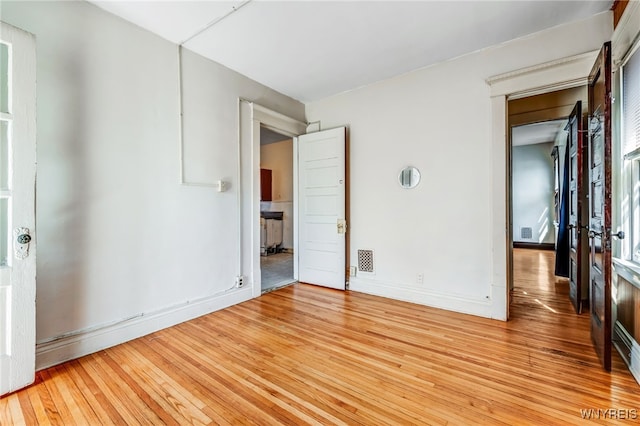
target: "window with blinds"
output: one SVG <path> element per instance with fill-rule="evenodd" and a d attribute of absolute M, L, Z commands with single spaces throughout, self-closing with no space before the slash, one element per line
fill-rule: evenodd
<path fill-rule="evenodd" d="M 623 109 L 623 152 L 628 153 L 640 146 L 640 54 L 637 49 L 623 66 L 623 82 L 622 87 Z"/>
<path fill-rule="evenodd" d="M 640 264 L 640 54 L 637 49 L 627 60 L 622 67 L 622 86 L 621 90 L 622 104 L 622 152 L 624 156 L 622 175 L 625 188 L 623 198 L 623 225 L 629 236 L 626 245 L 623 241 L 625 257 Z"/>

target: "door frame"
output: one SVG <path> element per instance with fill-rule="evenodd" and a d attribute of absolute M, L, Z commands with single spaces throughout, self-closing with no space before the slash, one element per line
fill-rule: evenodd
<path fill-rule="evenodd" d="M 260 246 L 260 126 L 293 138 L 294 170 L 294 192 L 293 201 L 294 223 L 297 223 L 297 199 L 296 195 L 297 185 L 296 177 L 297 169 L 296 161 L 297 145 L 297 136 L 306 132 L 307 124 L 248 100 L 239 98 L 239 109 L 240 165 L 240 188 L 242 195 L 239 199 L 240 204 L 244 199 L 247 203 L 247 208 L 240 208 L 241 216 L 241 230 L 249 230 L 249 232 L 241 232 L 240 242 L 242 255 L 240 261 L 241 271 L 248 271 L 250 275 L 245 274 L 252 288 L 252 297 L 258 297 L 262 294 L 261 283 Z M 297 266 L 296 233 L 294 228 L 294 279 L 297 279 Z"/>
<path fill-rule="evenodd" d="M 510 286 L 513 281 L 511 231 L 509 210 L 511 205 L 511 179 L 509 174 L 511 153 L 508 123 L 508 100 L 522 98 L 588 84 L 590 72 L 600 49 L 490 77 L 486 81 L 490 89 L 490 99 L 492 119 L 491 154 L 491 221 L 490 225 L 492 250 L 491 275 L 491 315 L 493 319 L 509 320 L 509 308 Z"/>

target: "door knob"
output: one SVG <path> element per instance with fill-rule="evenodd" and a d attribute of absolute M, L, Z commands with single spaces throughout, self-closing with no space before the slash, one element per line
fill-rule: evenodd
<path fill-rule="evenodd" d="M 602 233 L 600 232 L 596 232 L 592 230 L 590 230 L 588 234 L 589 238 L 602 237 Z"/>
<path fill-rule="evenodd" d="M 570 224 L 566 227 L 570 230 L 576 228 L 576 226 L 572 224 Z"/>
<path fill-rule="evenodd" d="M 613 237 L 615 237 L 621 240 L 625 238 L 625 234 L 624 231 L 618 231 L 617 233 L 613 234 L 610 235 Z"/>
<path fill-rule="evenodd" d="M 13 230 L 14 238 L 15 238 L 14 249 L 14 255 L 16 259 L 22 260 L 26 259 L 29 255 L 29 251 L 30 243 L 32 240 L 29 229 L 24 227 L 20 227 Z"/>
<path fill-rule="evenodd" d="M 20 244 L 28 244 L 31 240 L 31 236 L 28 234 L 19 234 L 17 238 L 17 242 Z"/>

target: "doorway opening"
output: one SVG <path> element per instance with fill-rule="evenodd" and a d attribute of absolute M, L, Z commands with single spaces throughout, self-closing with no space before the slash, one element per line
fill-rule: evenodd
<path fill-rule="evenodd" d="M 538 290 L 563 295 L 563 299 L 570 305 L 570 281 L 568 271 L 556 268 L 556 258 L 563 262 L 568 253 L 558 241 L 567 225 L 561 218 L 567 216 L 568 210 L 563 211 L 563 194 L 567 193 L 571 179 L 564 174 L 569 136 L 568 120 L 577 103 L 587 105 L 587 86 L 571 88 L 508 101 L 509 150 L 508 179 L 509 196 L 508 213 L 509 230 L 508 263 L 509 305 L 514 299 L 514 291 L 522 292 L 529 291 L 517 287 L 525 281 L 533 279 L 540 283 L 547 283 Z M 541 263 L 534 267 L 531 261 L 533 254 Z M 535 297 L 537 303 L 545 298 Z M 514 250 L 518 251 L 514 258 Z"/>
<path fill-rule="evenodd" d="M 244 99 L 239 99 L 239 132 L 240 184 L 242 196 L 239 200 L 241 214 L 241 264 L 243 275 L 251 287 L 252 297 L 259 297 L 263 292 L 262 288 L 261 255 L 261 172 L 261 134 L 266 133 L 262 128 L 293 139 L 293 158 L 296 158 L 297 137 L 305 132 L 307 124 Z M 293 257 L 293 279 L 297 280 L 297 251 L 295 245 L 298 243 L 294 224 L 293 237 L 294 250 Z M 296 198 L 293 197 L 293 221 L 296 222 L 297 208 Z M 295 161 L 293 165 L 293 176 L 296 176 Z M 293 178 L 294 194 L 296 187 L 296 178 Z M 284 140 L 280 135 L 273 140 Z"/>
<path fill-rule="evenodd" d="M 278 134 L 292 138 L 293 151 L 292 155 L 293 187 L 292 203 L 293 207 L 293 280 L 344 290 L 346 286 L 347 211 L 346 206 L 347 175 L 346 164 L 346 126 L 306 133 L 307 124 L 296 120 L 246 100 L 239 99 L 239 133 L 240 185 L 243 196 L 239 201 L 241 216 L 241 230 L 249 230 L 241 233 L 241 263 L 244 276 L 251 287 L 253 298 L 263 294 L 261 264 L 261 173 L 261 134 L 265 128 Z M 285 237 L 283 222 L 283 242 Z"/>
<path fill-rule="evenodd" d="M 294 242 L 293 238 L 294 186 L 293 159 L 293 139 L 276 131 L 270 129 L 262 125 L 260 129 L 260 253 L 261 289 L 263 293 L 277 289 L 295 282 L 294 273 Z"/>

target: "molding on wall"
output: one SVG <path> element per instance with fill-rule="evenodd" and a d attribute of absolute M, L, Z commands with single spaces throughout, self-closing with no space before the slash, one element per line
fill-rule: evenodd
<path fill-rule="evenodd" d="M 615 273 L 622 277 L 632 285 L 636 287 L 640 288 L 640 268 L 638 264 L 622 259 L 613 257 L 612 260 L 613 265 L 613 269 Z"/>
<path fill-rule="evenodd" d="M 77 331 L 47 342 L 36 344 L 36 370 L 40 370 L 108 348 L 146 335 L 157 331 L 233 305 L 252 299 L 251 288 L 246 288 L 224 294 L 210 296 L 193 301 L 189 301 L 163 309 L 147 313 L 143 313 L 132 318 L 126 319 L 119 322 Z"/>
<path fill-rule="evenodd" d="M 507 197 L 511 195 L 506 192 L 507 172 L 507 108 L 507 101 L 505 95 L 491 97 L 492 127 L 491 159 L 492 163 L 491 172 L 491 216 L 490 220 L 492 257 L 491 266 L 492 302 L 492 318 L 508 320 L 508 301 L 507 297 L 508 267 L 507 260 L 510 226 L 508 222 L 508 208 Z"/>
<path fill-rule="evenodd" d="M 613 345 L 623 360 L 638 383 L 640 384 L 640 346 L 636 340 L 634 339 L 620 322 L 616 321 L 613 327 L 612 337 L 613 339 Z"/>
<path fill-rule="evenodd" d="M 272 130 L 290 137 L 294 137 L 305 133 L 306 131 L 307 124 L 252 102 L 253 110 L 253 120 L 261 122 L 261 125 Z"/>
<path fill-rule="evenodd" d="M 409 287 L 405 284 L 389 283 L 381 281 L 357 277 L 349 277 L 349 290 L 384 297 L 415 303 L 441 309 L 457 312 L 475 315 L 488 318 L 493 318 L 492 313 L 492 303 L 490 299 L 484 300 L 468 298 L 461 296 L 439 292 L 430 291 L 423 288 Z"/>
<path fill-rule="evenodd" d="M 486 82 L 490 87 L 492 97 L 504 95 L 511 99 L 516 99 L 579 86 L 587 84 L 588 80 L 588 70 L 585 75 L 584 69 L 590 70 L 599 52 L 596 50 L 520 69 L 487 78 Z M 566 77 L 560 82 L 555 82 L 553 77 L 560 74 Z"/>
<path fill-rule="evenodd" d="M 630 1 L 627 5 L 621 18 L 611 38 L 612 44 L 612 62 L 614 71 L 621 65 L 629 54 L 631 49 L 638 39 L 640 26 L 640 2 L 634 1 Z"/>

